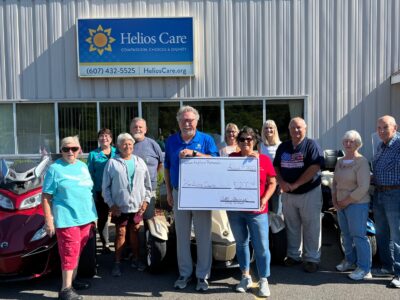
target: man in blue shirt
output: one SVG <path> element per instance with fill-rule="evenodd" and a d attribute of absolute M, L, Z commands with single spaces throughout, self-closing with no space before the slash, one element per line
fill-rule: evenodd
<path fill-rule="evenodd" d="M 197 251 L 197 258 L 196 271 L 197 283 L 196 290 L 200 291 L 204 291 L 208 289 L 208 284 L 207 279 L 210 273 L 212 258 L 211 233 L 211 211 L 202 211 L 178 210 L 179 162 L 182 157 L 203 157 L 218 156 L 218 150 L 212 137 L 197 130 L 197 124 L 199 119 L 199 115 L 197 110 L 190 106 L 182 106 L 177 113 L 177 119 L 180 130 L 179 132 L 170 136 L 166 143 L 166 149 L 164 165 L 165 179 L 167 191 L 167 200 L 169 205 L 173 207 L 175 220 L 175 226 L 177 238 L 177 256 L 179 272 L 180 276 L 174 285 L 175 288 L 184 289 L 191 278 L 193 267 L 190 249 L 190 242 L 192 218 L 196 237 Z"/>
<path fill-rule="evenodd" d="M 377 269 L 372 269 L 372 274 L 378 277 L 395 275 L 389 285 L 391 287 L 400 288 L 400 133 L 397 132 L 397 125 L 395 120 L 392 116 L 386 115 L 378 119 L 377 124 L 377 133 L 382 141 L 378 146 L 377 151 L 373 159 L 373 166 L 375 189 L 373 200 L 373 209 L 376 226 L 377 238 L 377 243 L 382 267 Z"/>
<path fill-rule="evenodd" d="M 278 147 L 274 161 L 274 165 L 280 187 L 283 192 L 282 197 L 283 213 L 285 217 L 288 244 L 287 251 L 287 256 L 284 262 L 286 266 L 292 266 L 300 263 L 304 261 L 303 269 L 307 272 L 316 272 L 320 261 L 321 235 L 321 220 L 320 216 L 322 205 L 321 178 L 320 169 L 324 162 L 322 151 L 315 141 L 306 137 L 306 123 L 302 118 L 296 117 L 291 120 L 289 124 L 289 128 L 291 140 L 281 143 Z M 304 251 L 300 248 L 302 244 Z"/>

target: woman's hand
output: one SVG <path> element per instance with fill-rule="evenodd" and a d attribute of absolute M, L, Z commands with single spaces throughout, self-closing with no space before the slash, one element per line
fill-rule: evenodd
<path fill-rule="evenodd" d="M 110 209 L 112 217 L 113 216 L 119 217 L 121 215 L 121 211 L 120 208 L 116 205 L 112 205 Z"/>
<path fill-rule="evenodd" d="M 344 209 L 345 208 L 350 204 L 352 203 L 351 199 L 350 197 L 346 197 L 346 198 L 340 201 L 337 201 L 338 206 L 340 209 Z"/>
<path fill-rule="evenodd" d="M 139 208 L 138 214 L 142 216 L 146 210 L 148 206 L 148 202 L 144 201 L 143 202 L 140 209 Z"/>
<path fill-rule="evenodd" d="M 46 232 L 49 237 L 53 237 L 55 234 L 55 228 L 53 220 L 46 222 L 46 225 L 45 223 L 44 228 Z"/>
<path fill-rule="evenodd" d="M 335 199 L 337 198 L 332 198 L 332 202 L 334 207 L 336 210 L 340 210 L 340 207 L 337 200 Z"/>
<path fill-rule="evenodd" d="M 265 210 L 267 203 L 268 205 L 268 200 L 264 197 L 262 199 L 261 197 L 260 204 L 260 211 L 264 211 L 264 208 Z"/>

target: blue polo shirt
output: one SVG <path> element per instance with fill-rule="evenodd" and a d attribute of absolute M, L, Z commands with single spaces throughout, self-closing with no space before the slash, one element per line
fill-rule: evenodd
<path fill-rule="evenodd" d="M 165 155 L 164 168 L 169 169 L 170 175 L 170 182 L 173 188 L 177 189 L 179 185 L 179 153 L 184 149 L 189 149 L 194 150 L 201 153 L 213 156 L 218 156 L 219 154 L 218 149 L 212 137 L 208 135 L 197 130 L 195 136 L 190 142 L 186 143 L 181 137 L 181 133 L 179 132 L 169 137 L 166 142 L 165 151 Z"/>

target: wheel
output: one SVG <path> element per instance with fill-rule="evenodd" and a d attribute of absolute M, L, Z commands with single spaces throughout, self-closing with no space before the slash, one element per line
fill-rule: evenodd
<path fill-rule="evenodd" d="M 284 258 L 286 257 L 287 249 L 287 244 L 286 229 L 282 229 L 282 230 L 276 233 L 268 232 L 270 233 L 269 238 L 271 257 L 271 262 L 277 264 L 283 264 Z"/>
<path fill-rule="evenodd" d="M 376 255 L 377 253 L 377 245 L 376 236 L 368 236 L 369 241 L 371 246 L 371 251 L 372 257 L 373 259 Z"/>
<path fill-rule="evenodd" d="M 373 236 L 368 236 L 369 242 L 370 242 L 371 250 L 371 254 L 372 260 L 376 255 L 378 250 L 377 249 L 377 244 L 376 237 L 372 235 Z M 340 249 L 343 255 L 344 255 L 344 249 L 342 236 L 340 230 L 339 232 L 339 241 Z"/>
<path fill-rule="evenodd" d="M 89 239 L 86 244 L 82 251 L 79 262 L 78 271 L 78 275 L 81 277 L 91 278 L 97 274 L 97 270 L 96 247 L 96 231 L 95 226 L 92 226 Z"/>
<path fill-rule="evenodd" d="M 159 272 L 161 269 L 161 267 L 167 252 L 167 242 L 163 240 L 157 238 L 151 235 L 151 232 L 148 230 L 146 230 L 146 248 L 147 264 L 149 268 L 150 272 Z"/>
<path fill-rule="evenodd" d="M 344 255 L 345 252 L 343 238 L 341 232 L 340 228 L 339 230 L 338 228 L 337 232 L 339 243 L 339 247 L 342 254 Z"/>

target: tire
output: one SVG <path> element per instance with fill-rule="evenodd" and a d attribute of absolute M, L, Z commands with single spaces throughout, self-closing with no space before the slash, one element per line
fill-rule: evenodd
<path fill-rule="evenodd" d="M 376 255 L 377 253 L 377 245 L 376 236 L 368 236 L 369 241 L 371 246 L 371 251 L 372 257 L 373 259 Z"/>
<path fill-rule="evenodd" d="M 344 245 L 342 236 L 340 228 L 339 230 L 338 228 L 337 232 L 339 244 L 339 247 L 342 254 L 344 255 L 345 251 L 344 250 Z"/>
<path fill-rule="evenodd" d="M 371 256 L 373 260 L 376 255 L 377 255 L 377 250 L 378 252 L 377 245 L 376 236 L 372 235 L 373 236 L 368 236 L 368 238 L 370 243 L 371 249 Z M 339 229 L 338 235 L 340 250 L 344 256 L 344 249 L 342 236 L 340 231 Z"/>
<path fill-rule="evenodd" d="M 79 262 L 78 271 L 78 276 L 86 278 L 90 278 L 94 277 L 97 273 L 97 269 L 96 246 L 96 231 L 95 226 L 92 226 L 89 239 L 86 244 L 82 251 Z"/>
<path fill-rule="evenodd" d="M 151 235 L 151 232 L 148 230 L 146 230 L 146 253 L 147 263 L 150 272 L 155 273 L 160 272 L 161 270 L 162 265 L 167 252 L 167 242 L 163 240 L 157 238 Z"/>
<path fill-rule="evenodd" d="M 284 258 L 286 257 L 287 249 L 287 244 L 286 229 L 283 229 L 277 233 L 273 233 L 270 231 L 269 239 L 271 256 L 271 262 L 275 264 L 283 264 Z"/>

